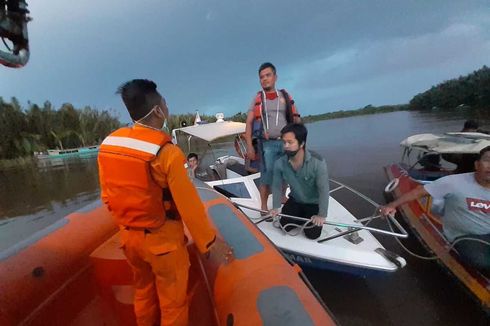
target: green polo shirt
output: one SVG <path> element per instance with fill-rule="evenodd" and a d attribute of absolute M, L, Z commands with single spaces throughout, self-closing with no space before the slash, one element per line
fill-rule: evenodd
<path fill-rule="evenodd" d="M 277 209 L 281 207 L 282 187 L 283 182 L 289 184 L 291 192 L 290 194 L 296 202 L 307 204 L 319 204 L 319 211 L 318 216 L 327 217 L 329 198 L 329 181 L 326 161 L 321 156 L 316 153 L 305 150 L 305 155 L 302 167 L 297 171 L 294 170 L 286 155 L 283 156 L 274 163 L 274 168 L 272 188 L 273 200 L 273 208 Z"/>

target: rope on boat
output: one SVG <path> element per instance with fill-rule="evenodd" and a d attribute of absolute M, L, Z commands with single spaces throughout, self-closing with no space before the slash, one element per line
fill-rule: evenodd
<path fill-rule="evenodd" d="M 422 256 L 413 252 L 403 245 L 399 239 L 395 237 L 395 239 L 404 251 L 416 258 L 423 260 L 435 260 L 440 259 L 437 255 L 429 256 Z M 462 241 L 473 241 L 481 243 L 490 246 L 490 242 L 484 241 L 486 240 L 477 239 L 469 237 L 462 237 L 452 242 L 448 249 L 448 251 L 449 251 L 453 250 L 457 252 L 458 251 L 454 248 L 456 244 Z M 389 219 L 386 219 L 390 230 L 394 231 L 393 230 L 391 223 Z"/>
<path fill-rule="evenodd" d="M 373 232 L 380 233 L 397 237 L 404 237 L 404 238 L 408 237 L 408 234 L 404 228 L 395 220 L 392 221 L 395 225 L 401 232 L 401 233 L 392 232 L 380 229 L 375 228 L 360 224 L 353 224 L 338 222 L 333 222 L 326 220 L 324 224 L 336 226 L 341 227 L 357 229 L 364 229 Z M 278 216 L 286 217 L 304 222 L 310 222 L 311 224 L 311 220 L 307 218 L 301 217 L 285 214 L 279 213 Z M 234 203 L 234 205 L 242 207 L 251 210 L 259 212 L 266 214 L 269 212 L 264 210 L 253 207 L 237 203 Z M 314 227 L 313 225 L 309 225 L 306 223 L 303 225 L 303 229 L 308 228 Z M 293 226 L 298 226 L 297 224 L 293 224 Z"/>
<path fill-rule="evenodd" d="M 415 253 L 409 249 L 404 245 L 403 245 L 399 239 L 395 237 L 396 241 L 405 252 L 414 257 L 423 260 L 436 260 L 441 259 L 437 255 L 429 256 L 423 256 Z M 469 237 L 462 237 L 452 242 L 448 249 L 448 252 L 452 250 L 456 251 L 459 254 L 457 250 L 454 248 L 456 244 L 462 241 L 473 241 L 481 243 L 490 246 L 490 242 L 484 241 L 486 240 L 477 239 Z M 399 178 L 395 178 L 389 182 L 385 188 L 385 192 L 389 193 L 396 189 L 399 184 Z M 389 227 L 392 232 L 394 232 L 390 219 L 386 219 Z M 418 160 L 415 164 L 411 166 L 409 170 L 413 168 L 420 160 Z"/>

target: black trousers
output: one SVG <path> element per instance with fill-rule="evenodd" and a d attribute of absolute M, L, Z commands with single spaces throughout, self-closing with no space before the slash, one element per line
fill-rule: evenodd
<path fill-rule="evenodd" d="M 289 197 L 289 198 L 282 208 L 282 213 L 284 214 L 296 216 L 310 219 L 314 215 L 318 215 L 319 208 L 318 204 L 309 204 L 299 203 L 295 201 L 293 197 Z M 306 237 L 310 239 L 317 239 L 321 234 L 322 226 L 314 226 L 313 224 L 309 224 L 304 230 Z M 280 222 L 283 227 L 287 224 L 303 225 L 307 221 L 301 221 L 294 219 L 286 217 L 281 217 Z M 293 226 L 287 226 L 284 230 L 289 231 L 295 227 Z"/>
<path fill-rule="evenodd" d="M 467 241 L 463 240 L 463 241 L 457 243 L 454 247 L 458 252 L 461 258 L 465 263 L 474 267 L 481 271 L 485 276 L 490 277 L 490 246 L 479 242 L 473 241 Z M 485 235 L 468 235 L 456 238 L 455 240 L 466 237 L 483 240 L 483 241 L 490 242 L 490 233 Z"/>

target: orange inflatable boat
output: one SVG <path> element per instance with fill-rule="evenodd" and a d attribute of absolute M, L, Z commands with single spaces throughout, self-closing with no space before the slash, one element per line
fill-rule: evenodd
<path fill-rule="evenodd" d="M 0 325 L 135 325 L 132 303 L 133 292 L 131 271 L 119 246 L 118 230 L 105 208 L 100 206 L 85 212 L 81 211 L 65 217 L 60 227 L 0 261 Z M 290 264 L 264 235 L 238 210 L 224 197 L 203 184 L 198 184 L 199 193 L 206 207 L 208 216 L 220 235 L 234 250 L 234 260 L 214 262 L 199 254 L 191 239 L 188 244 L 192 264 L 189 277 L 188 295 L 190 302 L 190 325 L 335 325 L 335 320 L 311 287 L 298 266 Z"/>

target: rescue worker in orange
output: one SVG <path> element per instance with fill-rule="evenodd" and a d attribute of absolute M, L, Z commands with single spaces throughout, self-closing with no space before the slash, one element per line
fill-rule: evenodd
<path fill-rule="evenodd" d="M 133 127 L 125 127 L 115 131 L 106 138 L 101 145 L 98 159 L 102 199 L 121 228 L 121 240 L 124 252 L 133 270 L 135 291 L 134 306 L 138 325 L 188 325 L 187 284 L 188 280 L 189 260 L 184 233 L 184 221 L 200 253 L 227 251 L 225 243 L 218 239 L 206 216 L 204 207 L 184 168 L 185 156 L 179 148 L 171 143 L 171 139 L 167 133 L 161 130 L 166 124 L 169 114 L 165 99 L 160 95 L 153 81 L 137 79 L 123 84 L 118 91 L 131 117 L 135 123 Z"/>

